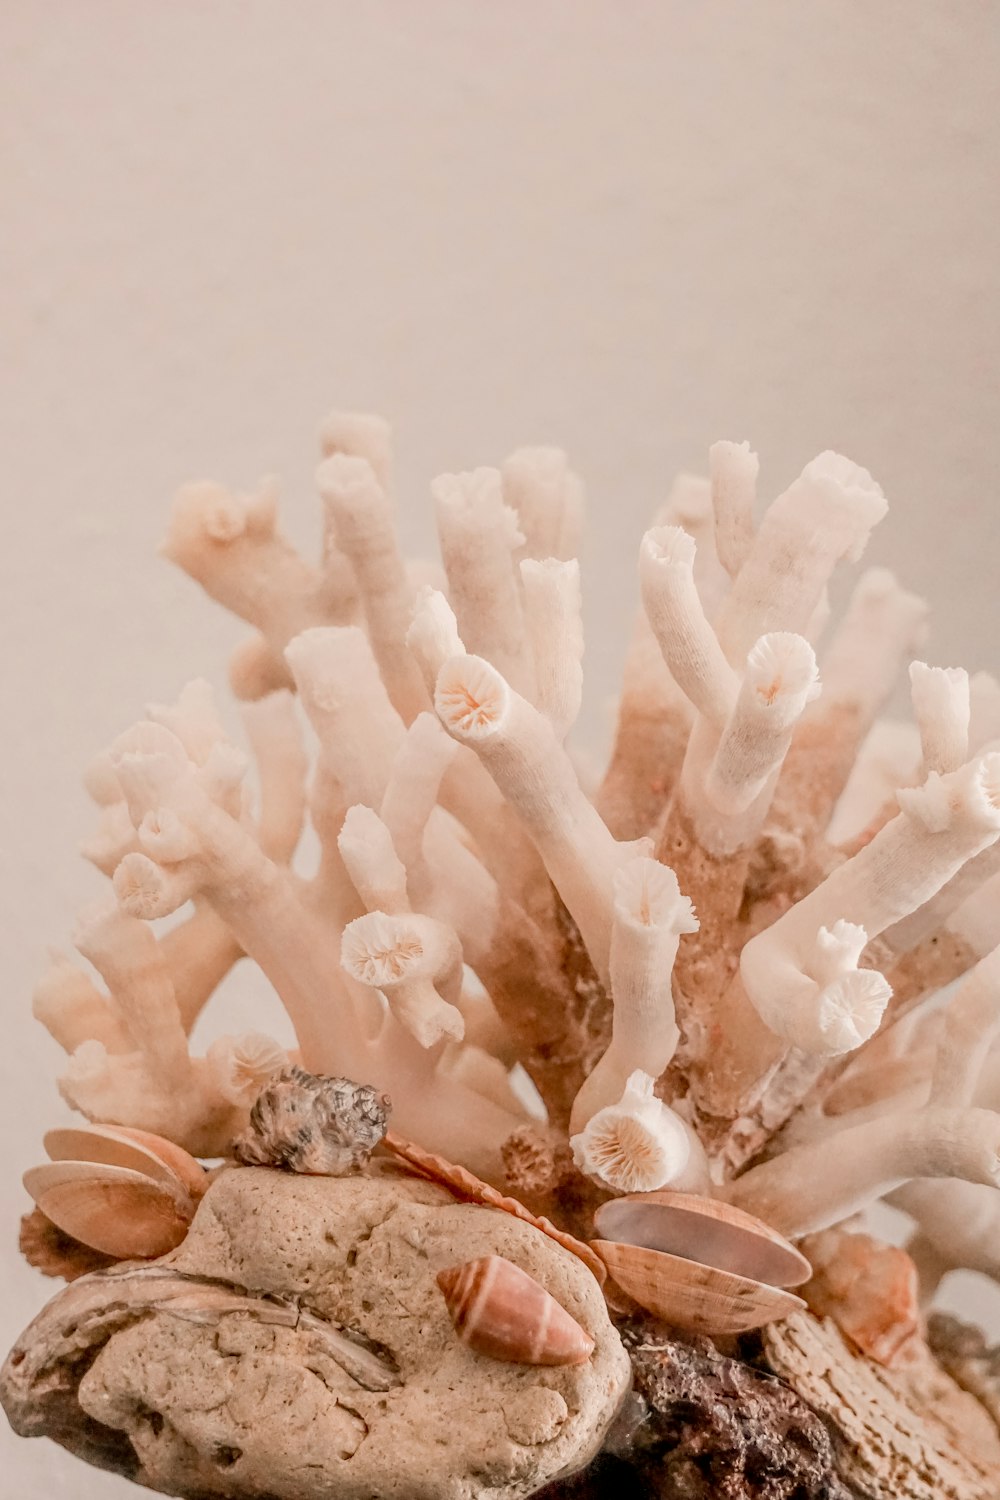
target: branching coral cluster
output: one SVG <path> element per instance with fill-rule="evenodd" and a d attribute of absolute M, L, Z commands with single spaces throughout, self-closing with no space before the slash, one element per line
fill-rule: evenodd
<path fill-rule="evenodd" d="M 112 880 L 115 900 L 83 920 L 76 943 L 108 988 L 61 958 L 37 989 L 35 1011 L 70 1055 L 61 1092 L 90 1119 L 156 1131 L 200 1154 L 228 1154 L 257 1089 L 290 1058 L 266 1037 L 223 1038 L 192 1058 L 187 1036 L 214 988 L 244 955 L 261 967 L 289 1014 L 306 1069 L 360 1080 L 392 1096 L 394 1129 L 557 1211 L 587 1196 L 672 1186 L 727 1197 L 793 1238 L 837 1224 L 886 1196 L 912 1214 L 928 1284 L 954 1264 L 1000 1273 L 1000 1052 L 1000 683 L 915 661 L 909 666 L 915 727 L 905 732 L 877 718 L 924 632 L 926 609 L 880 567 L 862 574 L 842 620 L 830 626 L 828 586 L 838 564 L 857 562 L 887 502 L 864 468 L 824 452 L 756 519 L 757 456 L 744 444 L 716 443 L 707 480 L 683 475 L 638 550 L 642 610 L 632 633 L 610 766 L 593 800 L 582 787 L 567 740 L 582 702 L 581 484 L 557 449 L 522 448 L 497 468 L 440 476 L 432 486 L 446 587 L 402 558 L 395 529 L 389 429 L 373 416 L 335 413 L 324 423 L 317 481 L 325 518 L 322 560 L 306 563 L 280 533 L 273 485 L 244 497 L 202 482 L 177 495 L 164 552 L 255 631 L 230 664 L 256 769 L 256 794 L 247 791 L 249 760 L 224 733 L 205 683 L 193 682 L 171 707 L 155 707 L 92 765 L 87 781 L 101 815 L 87 854 Z M 308 817 L 321 850 L 314 872 L 304 874 L 295 855 Z"/>

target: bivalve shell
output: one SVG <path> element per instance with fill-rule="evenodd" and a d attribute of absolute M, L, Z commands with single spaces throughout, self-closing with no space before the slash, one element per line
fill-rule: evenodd
<path fill-rule="evenodd" d="M 496 1359 L 534 1365 L 576 1365 L 589 1359 L 595 1342 L 557 1300 L 531 1276 L 505 1257 L 490 1255 L 442 1270 L 437 1277 L 455 1329 L 462 1341 L 477 1352 Z"/>
<path fill-rule="evenodd" d="M 812 1275 L 811 1263 L 791 1243 L 759 1219 L 721 1200 L 689 1194 L 661 1190 L 618 1197 L 603 1204 L 594 1215 L 595 1228 L 603 1239 L 659 1251 L 755 1281 L 778 1287 L 800 1285 Z"/>
<path fill-rule="evenodd" d="M 51 1161 L 76 1161 L 98 1163 L 130 1169 L 181 1190 L 197 1200 L 205 1193 L 208 1183 L 208 1174 L 198 1161 L 182 1148 L 158 1135 L 126 1127 L 110 1125 L 67 1126 L 49 1131 L 42 1142 Z"/>
<path fill-rule="evenodd" d="M 194 1207 L 190 1197 L 129 1168 L 90 1162 L 63 1161 L 49 1163 L 29 1170 L 24 1176 L 24 1185 L 42 1213 L 62 1231 L 91 1248 L 118 1259 L 158 1257 L 180 1244 L 187 1232 Z"/>
<path fill-rule="evenodd" d="M 624 1243 L 595 1240 L 592 1245 L 602 1257 L 615 1283 L 640 1306 L 673 1326 L 700 1334 L 718 1335 L 742 1332 L 782 1319 L 806 1306 L 793 1292 L 647 1247 Z"/>

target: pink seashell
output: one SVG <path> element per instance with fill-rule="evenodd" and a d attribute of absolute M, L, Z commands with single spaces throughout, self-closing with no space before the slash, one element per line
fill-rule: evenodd
<path fill-rule="evenodd" d="M 461 1340 L 477 1352 L 497 1359 L 536 1365 L 570 1365 L 585 1362 L 593 1351 L 594 1341 L 576 1321 L 534 1278 L 503 1256 L 491 1255 L 442 1270 L 436 1280 L 444 1295 L 453 1324 Z"/>

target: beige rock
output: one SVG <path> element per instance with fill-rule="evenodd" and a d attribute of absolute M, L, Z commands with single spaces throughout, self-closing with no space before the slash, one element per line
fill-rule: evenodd
<path fill-rule="evenodd" d="M 537 1230 L 501 1211 L 458 1202 L 434 1184 L 387 1171 L 375 1177 L 311 1178 L 252 1167 L 226 1171 L 212 1184 L 184 1244 L 157 1265 L 200 1286 L 235 1288 L 231 1312 L 224 1291 L 160 1302 L 112 1333 L 78 1385 L 87 1452 L 92 1456 L 96 1423 L 126 1435 L 139 1460 L 132 1478 L 164 1493 L 194 1497 L 266 1497 L 273 1500 L 516 1500 L 594 1455 L 630 1383 L 630 1362 L 608 1317 L 600 1287 L 583 1263 Z M 579 1366 L 537 1367 L 496 1361 L 468 1350 L 453 1330 L 435 1275 L 448 1265 L 490 1254 L 505 1256 L 541 1282 L 595 1340 L 594 1355 Z M 329 1334 L 331 1323 L 368 1342 L 380 1362 L 349 1372 Z M 12 1391 L 17 1372 L 5 1375 L 4 1404 L 29 1403 L 29 1390 Z M 83 1452 L 83 1440 L 48 1427 L 51 1436 Z M 53 1374 L 36 1359 L 35 1391 Z"/>

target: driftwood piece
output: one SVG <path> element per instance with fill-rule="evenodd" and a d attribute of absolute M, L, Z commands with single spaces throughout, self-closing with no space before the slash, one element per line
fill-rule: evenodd
<path fill-rule="evenodd" d="M 995 1500 L 1000 1491 L 1000 1435 L 984 1408 L 945 1373 L 922 1342 L 914 1341 L 907 1359 L 891 1370 L 854 1355 L 833 1322 L 798 1314 L 763 1331 L 764 1361 L 834 1428 L 838 1467 L 850 1489 L 865 1500 Z"/>

